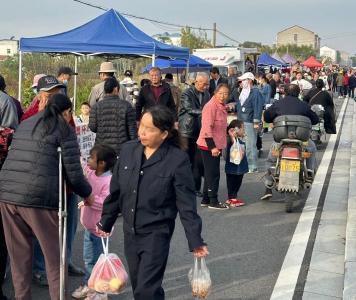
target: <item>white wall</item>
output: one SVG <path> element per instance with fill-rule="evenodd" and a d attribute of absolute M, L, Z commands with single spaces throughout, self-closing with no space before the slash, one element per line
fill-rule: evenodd
<path fill-rule="evenodd" d="M 0 40 L 0 55 L 13 56 L 13 55 L 18 53 L 18 41 L 14 40 Z"/>
<path fill-rule="evenodd" d="M 335 64 L 337 57 L 337 51 L 334 49 L 333 49 L 325 46 L 320 48 L 320 57 L 330 57 Z"/>

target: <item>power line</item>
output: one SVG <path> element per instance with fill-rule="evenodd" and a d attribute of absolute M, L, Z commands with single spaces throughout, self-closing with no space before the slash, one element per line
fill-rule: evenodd
<path fill-rule="evenodd" d="M 159 24 L 171 26 L 177 28 L 184 28 L 188 27 L 192 29 L 203 31 L 212 31 L 215 29 L 200 27 L 192 26 L 177 24 L 164 21 L 157 20 L 126 13 L 120 11 L 120 14 L 129 17 L 141 20 L 150 21 L 148 22 Z M 80 0 L 74 0 L 72 1 L 77 2 L 90 7 L 99 9 L 104 11 L 108 11 L 109 9 Z M 230 40 L 239 44 L 242 43 L 226 34 L 219 30 L 216 30 L 217 33 Z"/>

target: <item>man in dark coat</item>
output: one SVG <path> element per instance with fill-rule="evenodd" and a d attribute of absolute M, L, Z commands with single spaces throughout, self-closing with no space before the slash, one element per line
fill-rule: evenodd
<path fill-rule="evenodd" d="M 119 154 L 122 144 L 126 142 L 137 138 L 137 130 L 135 118 L 135 112 L 129 102 L 118 97 L 120 85 L 115 77 L 110 77 L 105 81 L 104 88 L 105 95 L 103 100 L 95 104 L 91 110 L 89 120 L 89 127 L 91 131 L 97 133 L 95 143 L 105 144 L 112 147 L 116 152 L 117 156 Z"/>
<path fill-rule="evenodd" d="M 349 87 L 351 95 L 351 98 L 355 98 L 354 91 L 356 87 L 356 80 L 355 71 L 352 71 L 351 76 L 349 78 Z"/>
<path fill-rule="evenodd" d="M 298 85 L 294 84 L 289 84 L 285 89 L 286 96 L 282 99 L 276 102 L 264 112 L 264 118 L 265 122 L 269 123 L 273 123 L 275 119 L 280 116 L 287 115 L 298 115 L 308 117 L 311 121 L 312 125 L 316 125 L 319 121 L 319 119 L 315 112 L 313 112 L 306 102 L 300 101 L 298 97 L 300 93 L 300 89 Z M 316 161 L 315 157 L 316 147 L 313 141 L 309 140 L 308 145 L 308 151 L 312 153 L 311 157 L 306 160 L 307 168 L 314 171 Z M 273 143 L 270 150 L 267 161 L 270 165 L 274 165 L 276 161 L 271 152 L 272 149 L 276 148 L 276 143 Z M 266 188 L 265 194 L 261 198 L 261 200 L 266 200 L 272 197 L 272 189 Z M 265 177 L 266 181 L 270 180 L 268 173 Z"/>
<path fill-rule="evenodd" d="M 216 87 L 220 84 L 225 83 L 223 84 L 228 84 L 228 80 L 220 76 L 220 73 L 218 68 L 217 67 L 213 67 L 210 71 L 210 76 L 211 76 L 209 88 L 209 94 L 212 96 L 214 94 Z"/>
<path fill-rule="evenodd" d="M 203 196 L 200 192 L 201 184 L 201 178 L 203 175 L 203 166 L 200 153 L 197 149 L 196 140 L 197 142 L 201 127 L 201 115 L 204 105 L 210 100 L 210 96 L 207 90 L 209 86 L 209 76 L 205 73 L 198 73 L 196 78 L 195 85 L 188 88 L 182 93 L 180 109 L 178 115 L 178 128 L 187 147 L 187 151 L 191 164 L 194 177 L 197 196 Z"/>
<path fill-rule="evenodd" d="M 336 125 L 335 108 L 333 100 L 329 92 L 323 90 L 324 86 L 324 83 L 322 79 L 318 79 L 316 82 L 316 87 L 310 90 L 303 100 L 311 106 L 319 104 L 323 106 L 325 111 L 324 114 L 324 124 L 325 132 L 329 134 L 336 134 Z"/>
<path fill-rule="evenodd" d="M 177 114 L 175 102 L 171 90 L 170 85 L 162 80 L 161 75 L 161 71 L 158 67 L 154 67 L 149 71 L 150 81 L 151 81 L 149 85 L 146 85 L 141 88 L 136 104 L 136 120 L 140 121 L 143 111 L 153 106 L 158 105 L 162 105 L 168 107 L 176 117 Z"/>

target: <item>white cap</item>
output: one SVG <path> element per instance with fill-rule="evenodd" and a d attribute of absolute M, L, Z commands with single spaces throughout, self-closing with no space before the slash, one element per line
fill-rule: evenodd
<path fill-rule="evenodd" d="M 247 72 L 245 73 L 237 79 L 240 80 L 247 80 L 245 79 L 255 80 L 255 75 L 254 77 L 253 73 L 249 72 Z"/>

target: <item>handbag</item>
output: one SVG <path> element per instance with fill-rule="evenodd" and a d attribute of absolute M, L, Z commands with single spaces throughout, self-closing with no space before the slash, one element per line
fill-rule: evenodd
<path fill-rule="evenodd" d="M 242 160 L 244 155 L 244 151 L 243 147 L 240 143 L 236 137 L 235 140 L 230 149 L 230 162 L 234 164 L 239 165 L 240 164 Z"/>

